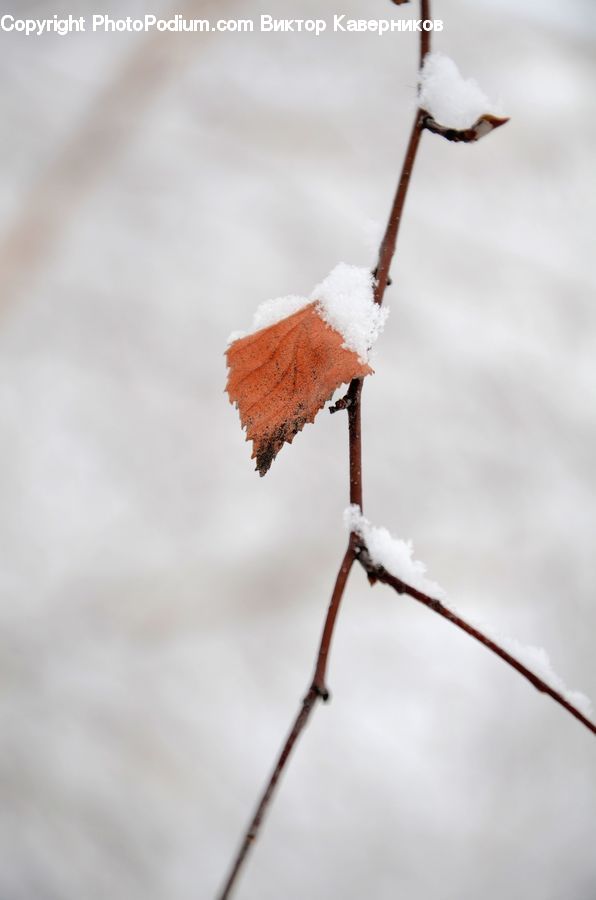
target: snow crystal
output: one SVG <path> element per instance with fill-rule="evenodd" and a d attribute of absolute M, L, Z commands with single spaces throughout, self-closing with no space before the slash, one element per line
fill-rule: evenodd
<path fill-rule="evenodd" d="M 374 278 L 368 269 L 342 263 L 339 263 L 321 283 L 312 292 L 311 299 L 317 301 L 323 318 L 333 328 L 343 336 L 345 347 L 355 352 L 363 363 L 368 360 L 368 352 L 383 329 L 389 310 L 380 306 L 374 302 Z"/>
<path fill-rule="evenodd" d="M 273 325 L 315 301 L 319 312 L 324 321 L 344 337 L 343 346 L 355 352 L 362 362 L 367 362 L 369 350 L 381 332 L 390 310 L 374 303 L 374 281 L 369 269 L 340 263 L 330 273 L 314 290 L 310 299 L 301 296 L 293 295 L 267 300 L 261 303 L 254 314 L 251 333 Z M 228 339 L 228 345 L 235 340 L 244 336 L 244 332 L 233 332 Z"/>
<path fill-rule="evenodd" d="M 446 127 L 461 130 L 469 128 L 484 114 L 497 112 L 474 80 L 464 80 L 452 59 L 441 53 L 430 53 L 426 57 L 420 74 L 418 104 L 432 116 L 437 123 Z"/>
<path fill-rule="evenodd" d="M 436 583 L 425 578 L 426 566 L 420 561 L 413 559 L 413 547 L 410 541 L 406 542 L 392 536 L 386 528 L 374 526 L 363 516 L 357 505 L 351 505 L 344 512 L 344 523 L 349 530 L 358 534 L 365 544 L 372 562 L 382 567 L 389 573 L 414 588 L 439 600 L 444 600 L 446 595 L 443 589 Z"/>

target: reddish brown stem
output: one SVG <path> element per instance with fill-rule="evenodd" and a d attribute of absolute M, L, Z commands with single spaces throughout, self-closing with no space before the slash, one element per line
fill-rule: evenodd
<path fill-rule="evenodd" d="M 354 379 L 350 385 L 347 396 L 348 400 L 349 446 L 350 504 L 356 504 L 361 510 L 363 507 L 362 464 L 361 417 L 361 398 L 363 383 L 361 379 Z"/>
<path fill-rule="evenodd" d="M 239 849 L 224 886 L 219 896 L 219 900 L 227 900 L 230 895 L 248 853 L 258 834 L 262 822 L 270 804 L 279 780 L 298 738 L 306 725 L 317 700 L 328 700 L 329 692 L 326 686 L 326 675 L 328 656 L 338 610 L 344 593 L 349 574 L 355 560 L 356 548 L 355 540 L 351 539 L 338 573 L 328 610 L 318 652 L 313 680 L 303 700 L 297 716 L 282 748 L 281 752 Z"/>
<path fill-rule="evenodd" d="M 395 253 L 397 239 L 402 218 L 410 179 L 417 153 L 426 115 L 423 110 L 417 108 L 393 203 L 384 235 L 380 246 L 377 264 L 375 271 L 376 282 L 374 296 L 375 302 L 381 305 L 388 282 L 391 263 Z M 421 32 L 420 49 L 420 68 L 431 48 L 430 30 Z M 423 21 L 430 19 L 430 0 L 421 0 L 421 17 Z"/>
<path fill-rule="evenodd" d="M 368 553 L 364 550 L 358 557 L 360 562 L 367 572 L 372 583 L 379 581 L 393 587 L 399 594 L 406 594 L 421 603 L 459 628 L 489 649 L 503 660 L 525 678 L 539 691 L 548 695 L 592 732 L 596 735 L 596 725 L 585 716 L 560 693 L 550 686 L 497 643 L 474 626 L 469 623 L 438 600 L 410 586 L 385 570 L 371 563 Z"/>
<path fill-rule="evenodd" d="M 252 844 L 255 840 L 282 773 L 298 738 L 306 725 L 317 700 L 329 700 L 329 692 L 325 682 L 330 648 L 338 612 L 350 572 L 356 557 L 357 537 L 352 533 L 348 546 L 337 575 L 325 621 L 316 661 L 313 679 L 280 753 L 279 757 L 241 844 L 219 898 L 225 900 L 229 897 Z M 350 502 L 362 506 L 361 443 L 361 429 L 360 400 L 362 381 L 356 378 L 350 385 L 346 398 L 348 411 L 349 439 Z"/>
<path fill-rule="evenodd" d="M 591 732 L 596 733 L 596 726 L 575 707 L 496 643 L 438 601 L 413 588 L 381 569 L 372 565 L 356 534 L 352 534 L 336 579 L 321 638 L 312 682 L 306 694 L 230 870 L 229 874 L 218 900 L 228 900 L 250 848 L 257 836 L 281 776 L 298 738 L 306 725 L 318 699 L 329 699 L 326 676 L 329 654 L 338 612 L 352 566 L 357 557 L 369 574 L 372 581 L 379 580 L 391 586 L 400 593 L 406 593 L 451 622 L 495 653 L 529 681 L 540 691 L 547 694 L 587 727 Z M 424 125 L 425 112 L 417 109 L 396 192 L 383 239 L 380 247 L 376 271 L 375 302 L 382 304 L 394 253 L 411 175 Z M 333 411 L 347 408 L 349 424 L 349 450 L 350 502 L 362 509 L 361 422 L 361 403 L 362 381 L 356 378 L 350 385 L 346 396 L 336 404 Z M 420 66 L 430 49 L 430 33 L 422 30 L 420 45 Z M 430 20 L 430 0 L 421 0 L 421 20 Z"/>
<path fill-rule="evenodd" d="M 251 847 L 257 836 L 283 771 L 299 736 L 305 728 L 317 700 L 327 700 L 329 696 L 326 680 L 328 658 L 338 612 L 350 572 L 356 558 L 358 547 L 358 538 L 353 532 L 336 579 L 325 622 L 317 656 L 313 680 L 306 694 L 236 856 L 218 900 L 228 900 Z M 395 251 L 396 241 L 412 169 L 422 129 L 420 112 L 417 112 L 385 234 L 379 252 L 375 301 L 382 304 L 390 266 Z M 348 410 L 350 501 L 362 510 L 361 407 L 362 379 L 353 379 L 345 396 L 335 409 L 344 408 Z M 423 31 L 421 38 L 421 60 L 428 51 L 430 44 L 429 33 Z M 429 0 L 421 0 L 422 18 L 429 18 Z"/>
<path fill-rule="evenodd" d="M 423 65 L 425 57 L 430 51 L 430 39 L 431 32 L 423 30 L 420 42 L 420 52 L 419 65 L 421 69 Z M 421 0 L 421 18 L 423 22 L 430 19 L 431 15 L 430 8 L 430 0 Z"/>
<path fill-rule="evenodd" d="M 395 252 L 397 239 L 410 179 L 423 128 L 424 113 L 419 108 L 415 116 L 406 153 L 386 230 L 380 247 L 377 265 L 375 272 L 376 280 L 374 298 L 376 303 L 382 304 L 384 295 L 388 280 L 391 263 Z"/>

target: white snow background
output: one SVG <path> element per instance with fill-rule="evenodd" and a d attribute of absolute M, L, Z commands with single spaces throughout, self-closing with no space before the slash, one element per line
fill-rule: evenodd
<path fill-rule="evenodd" d="M 224 396 L 226 338 L 268 297 L 305 293 L 341 259 L 370 266 L 370 223 L 386 218 L 415 107 L 417 36 L 322 35 L 145 35 L 0 36 L 0 425 L 0 897 L 7 900 L 184 900 L 213 897 L 307 685 L 327 603 L 346 541 L 340 514 L 347 504 L 346 417 L 322 413 L 278 458 L 264 480 L 255 473 L 236 412 Z M 592 1 L 510 3 L 436 0 L 433 12 L 446 26 L 433 42 L 511 116 L 511 122 L 475 146 L 457 146 L 425 134 L 414 173 L 387 300 L 392 310 L 363 392 L 365 515 L 408 540 L 461 611 L 524 643 L 544 647 L 565 682 L 596 699 L 596 402 L 594 16 Z M 317 710 L 296 752 L 237 891 L 238 900 L 395 900 L 594 900 L 595 892 L 596 743 L 579 723 L 451 625 L 354 570 L 337 625 L 329 673 L 332 703 Z M 195 1 L 168 10 L 201 17 L 322 16 L 315 0 L 267 4 Z M 417 16 L 414 7 L 348 0 L 337 11 L 360 17 Z M 111 1 L 104 10 L 120 16 L 167 10 L 161 3 Z M 22 3 L 19 14 L 42 16 L 74 9 L 46 1 Z M 84 0 L 75 14 L 98 11 Z"/>

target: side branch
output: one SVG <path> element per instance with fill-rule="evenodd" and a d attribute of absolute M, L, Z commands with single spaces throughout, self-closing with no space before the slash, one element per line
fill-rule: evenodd
<path fill-rule="evenodd" d="M 389 573 L 383 568 L 375 565 L 371 560 L 366 549 L 361 547 L 358 559 L 368 575 L 369 581 L 373 584 L 378 581 L 390 586 L 400 594 L 406 594 L 446 619 L 482 644 L 498 656 L 525 678 L 540 692 L 548 695 L 592 732 L 596 735 L 596 725 L 585 716 L 559 692 L 555 690 L 497 643 L 439 601 L 412 587 Z"/>

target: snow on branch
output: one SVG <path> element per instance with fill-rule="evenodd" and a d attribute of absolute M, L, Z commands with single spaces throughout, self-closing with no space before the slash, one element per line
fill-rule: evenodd
<path fill-rule="evenodd" d="M 595 734 L 596 725 L 588 718 L 592 710 L 592 704 L 588 697 L 579 691 L 569 690 L 562 679 L 553 669 L 547 652 L 541 647 L 525 645 L 516 640 L 492 633 L 487 629 L 463 618 L 454 607 L 446 602 L 446 595 L 442 588 L 425 578 L 426 566 L 421 562 L 413 559 L 412 543 L 391 536 L 386 528 L 372 525 L 361 513 L 357 506 L 351 505 L 344 512 L 344 523 L 361 542 L 358 558 L 373 585 L 377 580 L 387 584 L 401 594 L 407 594 L 447 619 L 495 653 L 533 684 L 536 689 L 547 694 L 566 709 Z"/>
<path fill-rule="evenodd" d="M 413 558 L 413 546 L 411 541 L 406 541 L 393 537 L 386 528 L 372 525 L 362 514 L 358 506 L 352 503 L 344 512 L 344 524 L 352 532 L 358 535 L 367 549 L 370 560 L 374 566 L 381 567 L 390 574 L 420 591 L 431 594 L 441 600 L 446 600 L 446 593 L 438 584 L 426 578 L 426 567 L 424 563 Z"/>
<path fill-rule="evenodd" d="M 523 644 L 514 638 L 500 637 L 499 641 L 507 651 L 559 693 L 572 705 L 576 707 L 587 717 L 591 715 L 593 710 L 590 698 L 580 691 L 568 689 L 561 677 L 553 668 L 547 651 L 541 647 Z"/>
<path fill-rule="evenodd" d="M 428 114 L 424 121 L 424 128 L 453 141 L 473 142 L 508 121 L 507 117 L 502 117 L 474 80 L 463 78 L 453 60 L 444 54 L 435 52 L 427 54 L 420 72 L 418 100 L 420 108 Z"/>

